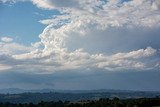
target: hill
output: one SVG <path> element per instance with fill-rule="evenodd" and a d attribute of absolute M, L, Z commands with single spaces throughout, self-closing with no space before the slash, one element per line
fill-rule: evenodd
<path fill-rule="evenodd" d="M 65 101 L 73 101 L 90 100 L 97 100 L 101 98 L 109 98 L 111 99 L 115 97 L 122 99 L 137 98 L 152 98 L 158 96 L 160 96 L 160 92 L 154 92 L 136 91 L 131 91 L 113 90 L 96 90 L 76 91 L 66 90 L 52 91 L 48 92 L 49 90 L 45 92 L 43 91 L 38 91 L 40 92 L 33 90 L 35 91 L 21 93 L 11 94 L 4 93 L 0 94 L 0 102 L 4 102 L 19 103 L 28 103 L 32 102 L 33 103 L 37 103 L 41 101 L 60 101 L 58 100 Z"/>

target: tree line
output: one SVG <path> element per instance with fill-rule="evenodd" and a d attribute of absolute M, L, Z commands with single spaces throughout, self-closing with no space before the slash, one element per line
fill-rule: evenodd
<path fill-rule="evenodd" d="M 17 103 L 19 104 L 6 102 L 4 103 L 0 103 L 0 107 L 160 107 L 160 98 L 158 97 L 156 98 L 147 98 L 131 99 L 123 99 L 115 98 L 111 99 L 107 98 L 102 98 L 98 100 L 88 100 L 76 102 L 65 101 L 65 102 L 60 101 L 56 102 L 53 101 L 47 102 L 42 101 L 36 104 L 32 103 Z"/>

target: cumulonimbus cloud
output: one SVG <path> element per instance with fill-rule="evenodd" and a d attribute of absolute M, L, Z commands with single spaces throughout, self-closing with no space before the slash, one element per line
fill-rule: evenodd
<path fill-rule="evenodd" d="M 73 51 L 68 51 L 68 47 L 66 45 L 66 39 L 71 36 L 88 36 L 92 31 L 96 29 L 96 30 L 103 31 L 111 27 L 124 27 L 128 28 L 137 27 L 144 27 L 151 28 L 158 27 L 160 24 L 159 0 L 133 0 L 129 1 L 113 0 L 108 1 L 102 0 L 67 0 L 69 1 L 63 0 L 32 0 L 31 2 L 38 7 L 51 10 L 54 9 L 58 10 L 61 14 L 53 17 L 49 19 L 39 21 L 47 26 L 44 30 L 39 36 L 41 40 L 38 44 L 44 45 L 44 49 L 39 49 L 38 46 L 34 47 L 35 49 L 25 53 L 21 54 L 12 54 L 9 59 L 13 59 L 17 63 L 16 65 L 11 63 L 7 65 L 13 66 L 15 67 L 11 69 L 23 69 L 27 68 L 30 71 L 34 71 L 38 69 L 38 71 L 47 71 L 52 72 L 64 70 L 77 69 L 92 69 L 92 68 L 108 70 L 136 69 L 140 69 L 140 70 L 153 68 L 157 62 L 149 59 L 157 54 L 157 49 L 150 47 L 146 47 L 146 49 L 139 49 L 124 53 L 120 52 L 116 54 L 106 55 L 108 53 L 97 53 L 99 54 L 89 53 L 84 50 L 79 48 Z M 6 61 L 0 62 L 3 64 L 7 64 L 7 58 Z M 146 57 L 146 60 L 142 59 Z M 33 68 L 29 68 L 30 65 Z"/>

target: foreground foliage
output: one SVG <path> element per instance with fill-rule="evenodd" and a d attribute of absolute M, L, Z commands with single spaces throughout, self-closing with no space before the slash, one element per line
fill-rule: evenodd
<path fill-rule="evenodd" d="M 16 104 L 10 103 L 8 102 L 4 103 L 0 103 L 0 107 L 160 107 L 160 98 L 145 98 L 133 99 L 129 99 L 121 100 L 117 98 L 112 99 L 108 99 L 108 98 L 106 99 L 100 99 L 96 101 L 88 100 L 87 101 L 73 102 L 66 101 L 64 102 L 60 101 L 56 102 L 53 101 L 49 102 L 45 102 L 41 101 L 40 103 L 35 104 L 31 103 L 27 103 L 21 104 L 22 103 Z"/>

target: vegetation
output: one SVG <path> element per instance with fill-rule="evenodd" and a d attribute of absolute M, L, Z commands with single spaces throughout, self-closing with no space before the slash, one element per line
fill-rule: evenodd
<path fill-rule="evenodd" d="M 121 99 L 121 100 L 118 98 L 111 99 L 105 98 L 97 100 L 89 100 L 77 102 L 71 102 L 67 101 L 63 102 L 62 101 L 54 102 L 55 101 L 47 102 L 41 101 L 41 102 L 36 104 L 32 103 L 26 103 L 20 104 L 22 103 L 16 104 L 7 102 L 5 103 L 0 103 L 0 107 L 160 107 L 160 98 L 156 97 L 158 98 L 147 98 L 131 99 Z"/>
<path fill-rule="evenodd" d="M 60 100 L 64 102 L 67 101 L 73 102 L 89 100 L 97 100 L 101 98 L 107 98 L 114 99 L 112 98 L 117 97 L 121 99 L 125 99 L 134 98 L 132 99 L 141 98 L 153 98 L 160 95 L 160 92 L 148 92 L 130 91 L 107 91 L 101 92 L 103 91 L 97 92 L 93 91 L 83 92 L 79 91 L 81 92 L 72 92 L 68 93 L 64 92 L 59 93 L 57 92 L 37 93 L 30 93 L 12 94 L 0 94 L 0 102 L 4 102 L 17 103 L 15 104 L 22 103 L 38 103 L 42 101 L 47 102 L 53 101 L 56 102 L 60 101 Z"/>

